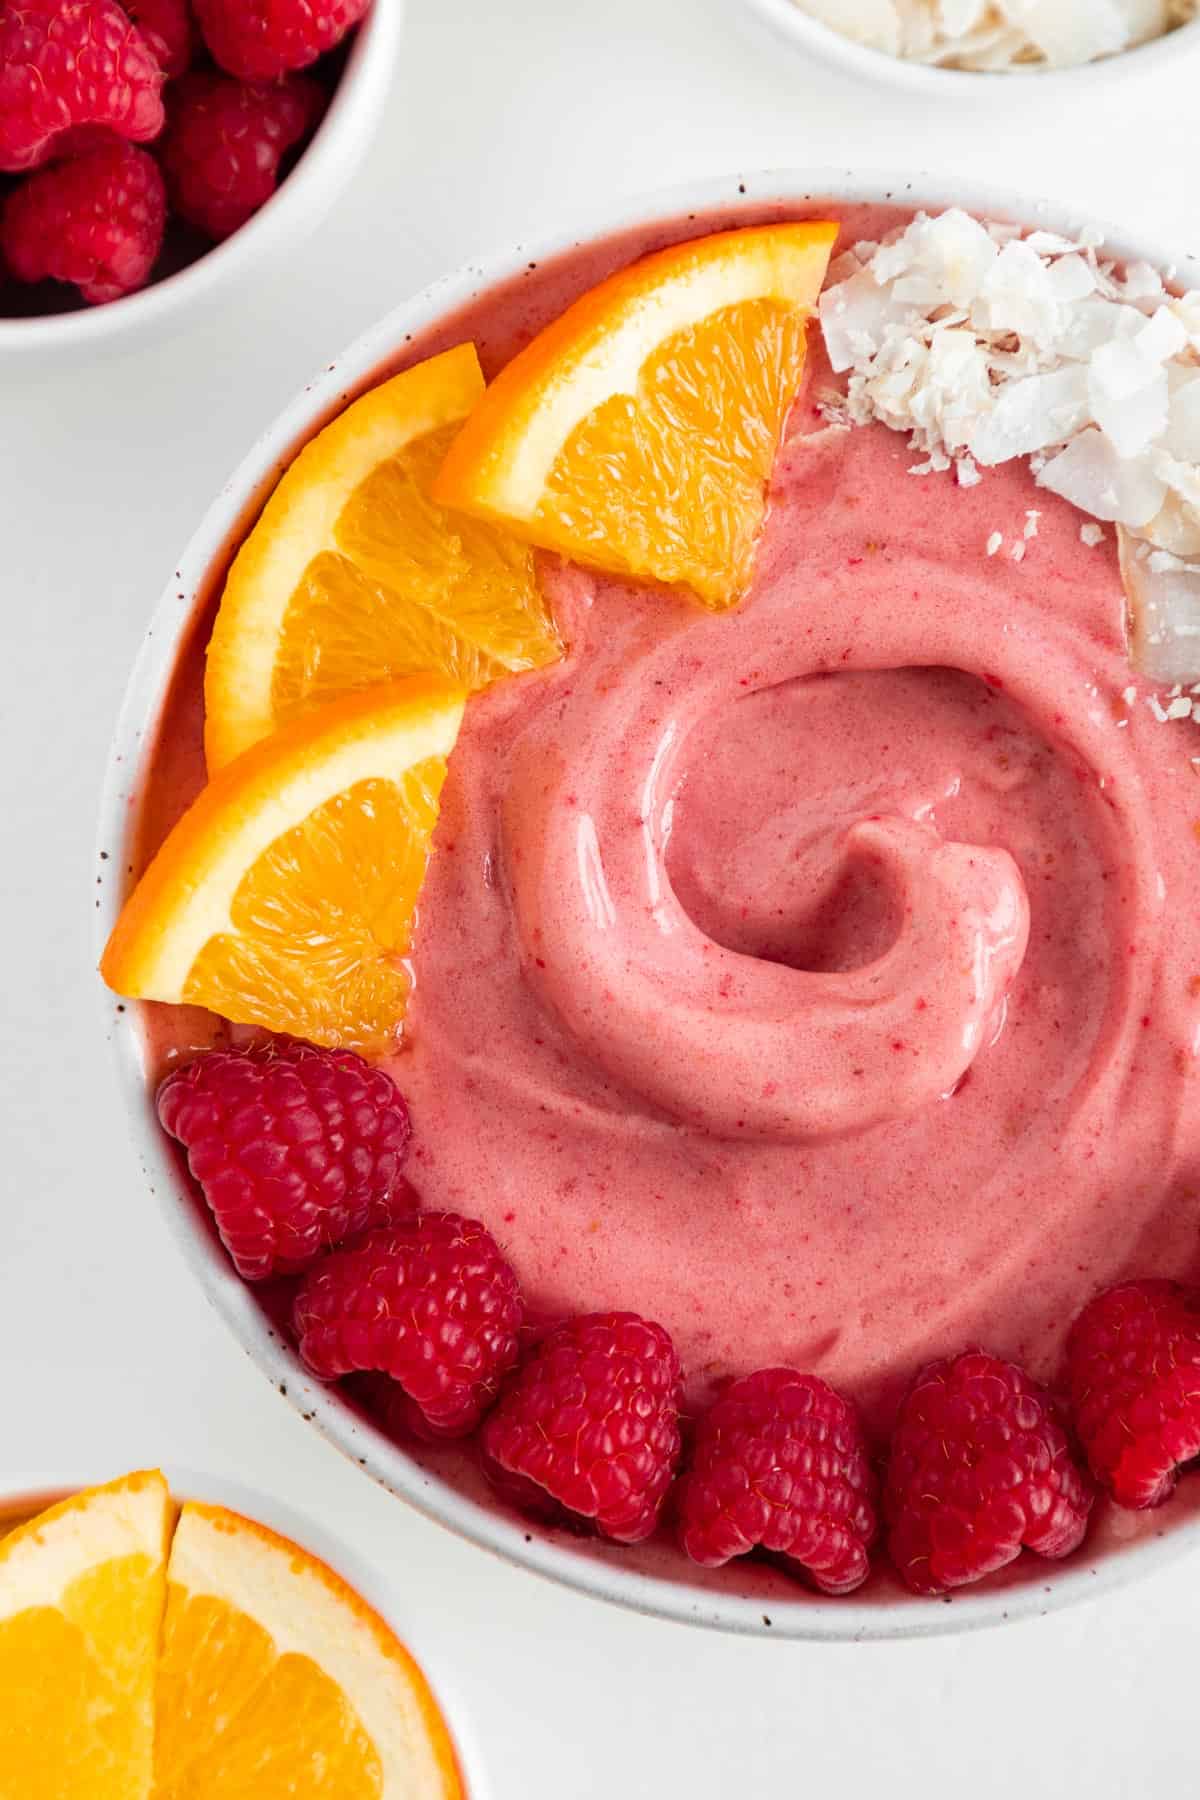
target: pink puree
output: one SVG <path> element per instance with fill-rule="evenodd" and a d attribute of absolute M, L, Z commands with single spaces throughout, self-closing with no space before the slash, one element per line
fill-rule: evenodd
<path fill-rule="evenodd" d="M 1085 548 L 1077 515 L 1015 468 L 990 473 L 976 490 L 909 476 L 905 442 L 882 428 L 828 434 L 805 401 L 778 467 L 754 593 L 736 613 L 714 617 L 683 600 L 558 568 L 546 576 L 572 652 L 566 664 L 473 699 L 451 767 L 414 950 L 415 994 L 395 1072 L 415 1115 L 414 1177 L 427 1203 L 481 1216 L 508 1250 L 536 1313 L 626 1307 L 657 1317 L 673 1332 L 696 1400 L 729 1373 L 780 1362 L 819 1372 L 878 1409 L 921 1358 L 979 1340 L 1051 1375 L 1071 1316 L 1096 1287 L 1124 1272 L 1196 1274 L 1200 927 L 1196 898 L 1200 738 L 1120 699 L 1128 683 L 1114 547 Z M 571 293 L 641 246 L 628 242 L 576 257 L 438 332 L 420 351 L 475 331 L 493 364 Z M 184 665 L 161 755 L 147 825 L 180 808 L 196 689 Z M 1009 558 L 1030 507 L 1042 516 L 1021 565 Z M 177 1048 L 192 1028 L 183 1014 L 164 1034 Z M 983 550 L 994 528 L 1006 537 L 1000 556 Z M 879 221 L 856 218 L 844 242 Z"/>

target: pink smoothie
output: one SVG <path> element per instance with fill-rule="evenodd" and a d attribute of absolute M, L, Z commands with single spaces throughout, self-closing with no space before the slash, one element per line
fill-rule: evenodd
<path fill-rule="evenodd" d="M 826 430 L 809 390 L 777 467 L 753 593 L 737 611 L 716 617 L 681 599 L 547 564 L 545 579 L 571 652 L 558 668 L 509 681 L 472 701 L 451 765 L 414 947 L 414 1000 L 392 1070 L 414 1112 L 413 1177 L 426 1201 L 485 1219 L 512 1258 L 535 1314 L 623 1307 L 655 1316 L 674 1334 L 695 1403 L 728 1375 L 779 1362 L 823 1374 L 881 1414 L 921 1359 L 978 1341 L 1052 1376 L 1070 1317 L 1097 1287 L 1126 1272 L 1196 1275 L 1200 1224 L 1200 905 L 1200 738 L 1131 702 L 1115 547 L 1082 544 L 1079 515 L 1011 466 L 962 491 L 947 477 L 914 478 L 904 440 L 882 428 Z M 645 237 L 578 253 L 440 328 L 412 356 L 472 332 L 492 368 L 570 296 L 646 244 Z M 198 667 L 182 663 L 145 815 L 152 841 L 194 788 Z M 206 1036 L 204 1021 L 172 1013 L 156 1025 L 164 1051 Z M 879 224 L 857 215 L 843 242 Z"/>

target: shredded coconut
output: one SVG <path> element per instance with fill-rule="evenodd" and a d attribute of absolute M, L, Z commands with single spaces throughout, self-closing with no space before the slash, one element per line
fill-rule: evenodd
<path fill-rule="evenodd" d="M 984 470 L 1017 457 L 1026 457 L 1037 482 L 1089 516 L 1079 535 L 1091 547 L 1103 541 L 1099 520 L 1116 524 L 1133 621 L 1132 651 L 1137 667 L 1160 681 L 1200 676 L 1200 291 L 1172 294 L 1154 267 L 1104 258 L 1102 233 L 1090 228 L 1073 238 L 979 221 L 954 208 L 934 217 L 922 213 L 882 243 L 861 243 L 839 258 L 820 301 L 820 318 L 831 368 L 847 380 L 833 415 L 840 424 L 883 423 L 908 435 L 914 475 L 953 470 L 961 487 L 977 486 Z M 1027 511 L 1023 542 L 1036 536 L 1039 514 Z M 994 531 L 986 552 L 995 556 L 1004 540 Z"/>
<path fill-rule="evenodd" d="M 794 0 L 800 9 L 850 40 L 901 58 L 932 65 L 987 72 L 1020 73 L 1081 64 L 1120 52 L 1160 36 L 1198 16 L 1198 0 Z"/>

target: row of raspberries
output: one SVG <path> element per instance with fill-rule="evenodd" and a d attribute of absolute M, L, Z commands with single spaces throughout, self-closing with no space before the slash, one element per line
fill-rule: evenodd
<path fill-rule="evenodd" d="M 685 1553 L 707 1567 L 753 1552 L 770 1554 L 826 1594 L 846 1594 L 864 1582 L 880 1535 L 901 1578 L 917 1593 L 940 1593 L 992 1574 L 1027 1549 L 1060 1558 L 1082 1543 L 1098 1483 L 1125 1507 L 1155 1506 L 1171 1494 L 1179 1466 L 1200 1454 L 1200 1295 L 1168 1281 L 1128 1282 L 1093 1299 L 1073 1325 L 1066 1354 L 1069 1409 L 1015 1365 L 974 1348 L 921 1370 L 900 1404 L 880 1478 L 857 1408 L 820 1379 L 791 1369 L 765 1369 L 733 1382 L 695 1422 L 683 1421 L 680 1361 L 664 1328 L 631 1313 L 586 1314 L 537 1330 L 526 1318 L 517 1277 L 485 1226 L 454 1214 L 425 1212 L 402 1171 L 411 1128 L 405 1103 L 388 1076 L 352 1055 L 284 1040 L 246 1051 L 215 1051 L 168 1075 L 158 1093 L 159 1119 L 183 1147 L 238 1271 L 248 1280 L 301 1275 L 292 1316 L 302 1359 L 322 1379 L 352 1378 L 358 1395 L 395 1435 L 433 1441 L 478 1433 L 481 1461 L 496 1490 L 514 1506 L 544 1521 L 634 1544 L 671 1515 Z"/>
<path fill-rule="evenodd" d="M 274 193 L 282 161 L 315 127 L 326 101 L 320 83 L 299 72 L 335 46 L 365 12 L 370 0 L 8 0 L 0 9 L 0 173 L 24 178 L 11 185 L 0 210 L 0 261 L 23 283 L 53 279 L 73 284 L 92 305 L 116 298 L 146 284 L 162 247 L 168 213 L 218 242 L 239 228 Z"/>

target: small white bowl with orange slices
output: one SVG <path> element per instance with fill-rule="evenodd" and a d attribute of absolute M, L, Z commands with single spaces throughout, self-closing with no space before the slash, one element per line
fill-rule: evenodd
<path fill-rule="evenodd" d="M 300 1792 L 315 1765 L 323 1770 L 321 1793 L 400 1800 L 472 1800 L 485 1794 L 476 1753 L 446 1718 L 424 1671 L 396 1633 L 390 1596 L 379 1601 L 380 1576 L 354 1565 L 349 1552 L 281 1503 L 234 1484 L 181 1472 L 172 1480 L 150 1468 L 86 1488 L 60 1474 L 28 1478 L 0 1499 L 0 1671 L 6 1700 L 0 1711 L 0 1762 L 9 1791 L 30 1800 L 60 1800 L 82 1793 L 138 1800 L 217 1791 L 231 1800 L 270 1791 Z"/>
<path fill-rule="evenodd" d="M 807 330 L 844 205 L 955 206 L 1070 233 L 1079 223 L 1011 195 L 933 182 L 832 173 L 734 178 L 615 211 L 576 236 L 516 250 L 440 283 L 396 311 L 329 367 L 257 445 L 205 518 L 168 589 L 132 677 L 113 748 L 100 820 L 98 934 L 110 1044 L 141 1159 L 190 1267 L 262 1372 L 369 1474 L 443 1523 L 519 1564 L 599 1597 L 688 1622 L 765 1635 L 847 1639 L 915 1635 L 995 1623 L 1092 1594 L 1184 1546 L 1188 1527 L 1126 1543 L 1093 1541 L 1086 1559 L 941 1601 L 915 1598 L 885 1578 L 850 1600 L 807 1593 L 774 1568 L 744 1560 L 717 1572 L 692 1567 L 663 1537 L 634 1548 L 539 1529 L 494 1502 L 471 1451 L 402 1446 L 351 1396 L 306 1372 L 279 1311 L 239 1276 L 155 1114 L 153 1080 L 171 1061 L 266 1029 L 374 1056 L 394 1047 L 412 981 L 409 954 L 444 778 L 464 713 L 484 690 L 528 678 L 564 654 L 559 631 L 538 587 L 536 556 L 548 553 L 690 593 L 713 612 L 734 604 L 749 581 L 773 457 L 803 370 Z M 501 296 L 511 323 L 507 358 L 478 326 Z M 1113 253 L 1168 264 L 1169 256 L 1113 236 Z M 537 271 L 539 299 L 529 331 L 521 293 Z M 582 266 L 558 260 L 592 245 Z"/>

